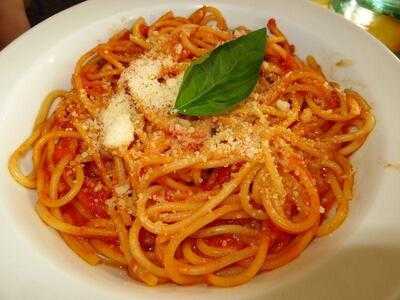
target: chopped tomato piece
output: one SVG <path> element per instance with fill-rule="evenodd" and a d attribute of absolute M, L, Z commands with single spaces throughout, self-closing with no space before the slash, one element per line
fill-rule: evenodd
<path fill-rule="evenodd" d="M 154 251 L 156 235 L 150 232 L 144 228 L 142 228 L 139 233 L 139 241 L 141 245 L 142 249 L 143 249 L 146 251 Z"/>
<path fill-rule="evenodd" d="M 140 33 L 142 36 L 147 38 L 148 37 L 149 27 L 150 26 L 145 25 L 141 25 L 139 29 Z"/>

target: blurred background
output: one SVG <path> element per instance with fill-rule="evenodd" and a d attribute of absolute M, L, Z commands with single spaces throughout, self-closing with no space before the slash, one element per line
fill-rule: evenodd
<path fill-rule="evenodd" d="M 344 16 L 346 19 L 350 20 L 372 34 L 380 40 L 400 58 L 400 0 L 311 0 Z"/>

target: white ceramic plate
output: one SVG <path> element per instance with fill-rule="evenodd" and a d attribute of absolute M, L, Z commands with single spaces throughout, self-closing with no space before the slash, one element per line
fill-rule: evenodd
<path fill-rule="evenodd" d="M 206 2 L 221 9 L 231 26 L 242 24 L 255 28 L 262 26 L 269 17 L 276 17 L 280 26 L 296 46 L 299 55 L 313 54 L 322 65 L 329 78 L 347 87 L 352 86 L 367 98 L 373 107 L 377 118 L 377 127 L 362 150 L 353 158 L 357 169 L 356 198 L 352 203 L 350 215 L 344 226 L 330 236 L 315 241 L 301 257 L 286 267 L 257 277 L 248 284 L 233 289 L 219 289 L 202 286 L 182 287 L 171 285 L 150 288 L 127 279 L 124 273 L 104 267 L 89 267 L 66 247 L 57 235 L 40 221 L 33 209 L 35 194 L 20 187 L 11 179 L 6 168 L 6 162 L 11 152 L 28 134 L 42 98 L 52 89 L 70 87 L 70 79 L 75 61 L 84 52 L 139 16 L 152 20 L 169 9 L 185 15 L 202 5 L 202 1 L 92 0 L 56 15 L 28 32 L 0 53 L 0 187 L 0 299 L 156 299 L 223 299 L 354 299 L 394 299 L 400 295 L 400 167 L 384 167 L 388 163 L 400 162 L 400 90 L 399 85 L 400 63 L 385 47 L 365 32 L 330 12 L 305 1 L 281 0 L 258 1 L 252 0 Z M 352 60 L 352 65 L 345 68 L 337 68 L 334 63 L 343 58 Z"/>

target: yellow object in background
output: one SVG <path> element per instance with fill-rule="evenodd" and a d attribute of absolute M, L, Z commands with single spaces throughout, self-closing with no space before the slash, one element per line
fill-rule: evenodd
<path fill-rule="evenodd" d="M 394 52 L 400 53 L 400 21 L 390 16 L 381 15 L 375 17 L 373 21 L 371 22 L 367 28 L 368 31 L 383 42 L 385 44 Z"/>
<path fill-rule="evenodd" d="M 400 54 L 400 20 L 390 16 L 377 13 L 367 8 L 361 7 L 356 0 L 346 0 L 342 1 L 334 0 L 311 0 L 327 8 L 331 8 L 353 22 L 357 25 L 367 30 L 382 42 L 395 53 Z"/>
<path fill-rule="evenodd" d="M 329 7 L 330 0 L 312 0 L 315 2 L 319 4 L 324 6 Z"/>

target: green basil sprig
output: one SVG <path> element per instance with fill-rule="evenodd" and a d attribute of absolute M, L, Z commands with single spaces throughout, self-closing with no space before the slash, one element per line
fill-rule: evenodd
<path fill-rule="evenodd" d="M 262 28 L 232 41 L 223 44 L 207 54 L 194 61 L 186 71 L 174 107 L 181 114 L 193 116 L 206 116 L 222 114 L 232 109 L 234 105 L 248 97 L 254 88 L 259 78 L 259 69 L 264 57 L 265 46 L 267 37 L 266 29 Z"/>

